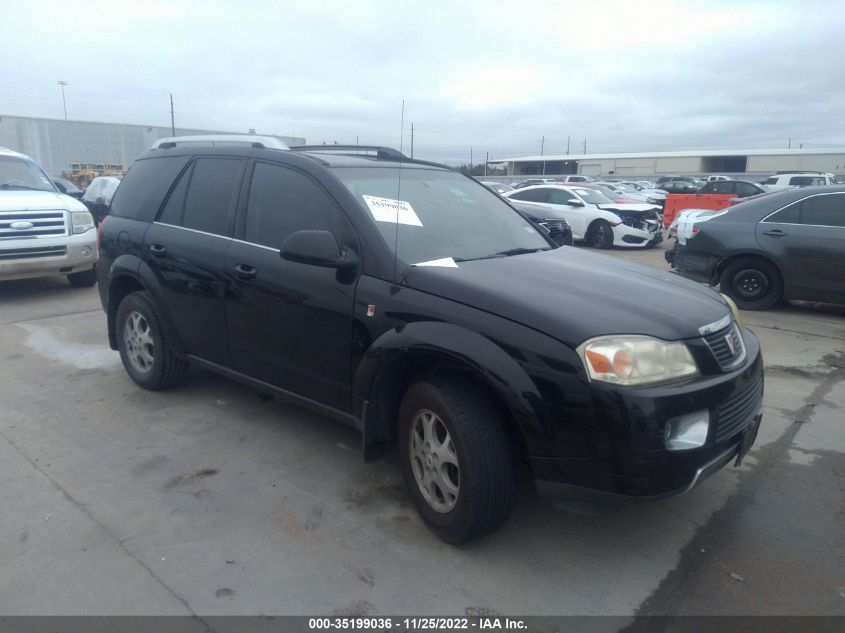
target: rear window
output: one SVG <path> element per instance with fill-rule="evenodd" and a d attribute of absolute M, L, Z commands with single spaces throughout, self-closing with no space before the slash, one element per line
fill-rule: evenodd
<path fill-rule="evenodd" d="M 189 159 L 187 156 L 174 156 L 170 157 L 153 158 L 136 161 L 125 176 L 112 199 L 110 210 L 111 215 L 148 222 L 152 222 L 174 180 Z"/>

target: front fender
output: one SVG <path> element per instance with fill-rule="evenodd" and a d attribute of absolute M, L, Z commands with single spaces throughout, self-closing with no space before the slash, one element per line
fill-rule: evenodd
<path fill-rule="evenodd" d="M 380 390 L 385 381 L 409 354 L 420 353 L 438 356 L 470 370 L 498 395 L 505 404 L 522 433 L 528 420 L 545 417 L 544 400 L 532 380 L 520 365 L 502 347 L 478 333 L 453 324 L 435 321 L 412 322 L 386 332 L 373 342 L 365 354 L 355 373 L 353 388 L 364 435 L 364 446 L 390 439 L 393 421 L 378 415 Z"/>

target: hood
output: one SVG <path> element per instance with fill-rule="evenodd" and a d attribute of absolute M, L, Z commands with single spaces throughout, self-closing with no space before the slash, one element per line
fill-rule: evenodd
<path fill-rule="evenodd" d="M 698 328 L 723 318 L 731 311 L 718 293 L 704 286 L 670 273 L 569 247 L 537 253 L 459 263 L 457 268 L 413 267 L 406 277 L 407 286 L 415 289 L 484 310 L 545 333 L 574 348 L 590 337 L 614 334 L 640 334 L 670 340 L 699 337 Z"/>
<path fill-rule="evenodd" d="M 23 190 L 0 190 L 0 211 L 43 210 L 87 211 L 87 207 L 78 200 L 64 194 L 54 192 Z"/>
<path fill-rule="evenodd" d="M 599 208 L 605 211 L 617 212 L 617 211 L 629 214 L 641 214 L 650 213 L 655 211 L 659 211 L 659 206 L 642 202 L 632 203 L 619 203 L 615 202 L 612 204 L 595 205 Z"/>

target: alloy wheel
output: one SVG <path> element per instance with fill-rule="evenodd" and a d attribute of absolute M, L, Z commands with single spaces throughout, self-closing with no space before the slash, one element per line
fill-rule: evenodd
<path fill-rule="evenodd" d="M 409 448 L 412 468 L 417 485 L 424 498 L 431 508 L 440 513 L 447 513 L 455 507 L 459 496 L 460 486 L 460 467 L 458 457 L 450 434 L 442 419 L 431 410 L 424 409 L 417 412 L 412 422 L 409 440 Z"/>

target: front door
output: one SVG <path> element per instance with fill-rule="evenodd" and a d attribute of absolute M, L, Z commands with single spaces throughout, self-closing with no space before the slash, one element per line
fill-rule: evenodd
<path fill-rule="evenodd" d="M 227 286 L 226 309 L 230 352 L 236 370 L 317 402 L 345 411 L 351 411 L 351 357 L 353 310 L 358 273 L 286 261 L 279 256 L 284 238 L 297 230 L 318 229 L 333 231 L 340 244 L 359 252 L 354 230 L 336 203 L 316 181 L 301 171 L 274 163 L 255 162 L 240 213 L 246 217 L 238 221 L 238 238 L 232 242 L 225 259 Z"/>

